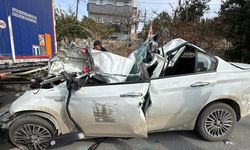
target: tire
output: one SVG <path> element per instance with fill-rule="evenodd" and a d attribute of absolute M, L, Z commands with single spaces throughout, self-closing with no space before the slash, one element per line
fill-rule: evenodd
<path fill-rule="evenodd" d="M 9 136 L 12 143 L 18 147 L 22 149 L 29 149 L 36 150 L 47 149 L 49 146 L 49 139 L 55 136 L 56 135 L 56 131 L 54 126 L 47 120 L 37 116 L 30 115 L 26 116 L 17 118 L 16 119 L 11 125 L 9 129 Z"/>
<path fill-rule="evenodd" d="M 211 141 L 220 141 L 226 139 L 232 132 L 234 128 L 236 121 L 236 114 L 234 110 L 228 105 L 224 103 L 215 103 L 211 105 L 206 107 L 202 112 L 199 117 L 197 123 L 197 130 L 201 137 L 202 137 L 206 140 Z"/>

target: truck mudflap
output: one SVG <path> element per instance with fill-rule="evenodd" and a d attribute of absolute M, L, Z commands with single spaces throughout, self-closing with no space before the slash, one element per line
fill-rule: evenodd
<path fill-rule="evenodd" d="M 73 132 L 65 134 L 64 134 L 60 136 L 52 138 L 50 141 L 50 148 L 52 149 L 61 147 L 71 144 L 76 141 L 81 140 L 85 138 L 84 134 L 80 132 Z"/>

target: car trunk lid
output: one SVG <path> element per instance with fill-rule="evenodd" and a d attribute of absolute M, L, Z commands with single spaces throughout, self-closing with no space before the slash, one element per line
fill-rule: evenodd
<path fill-rule="evenodd" d="M 240 63 L 229 63 L 232 64 L 234 66 L 244 70 L 246 70 L 250 69 L 250 64 Z"/>

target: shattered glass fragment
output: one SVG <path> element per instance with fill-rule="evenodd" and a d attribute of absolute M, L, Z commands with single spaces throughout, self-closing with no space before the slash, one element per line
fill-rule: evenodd
<path fill-rule="evenodd" d="M 227 145 L 234 145 L 234 144 L 231 140 L 227 139 L 223 140 L 223 143 Z"/>

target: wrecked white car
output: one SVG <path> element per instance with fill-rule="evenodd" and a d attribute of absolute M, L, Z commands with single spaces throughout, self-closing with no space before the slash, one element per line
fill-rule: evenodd
<path fill-rule="evenodd" d="M 43 82 L 42 85 L 51 84 L 50 87 L 32 90 L 28 91 L 15 101 L 8 112 L 1 117 L 1 128 L 9 130 L 9 136 L 12 142 L 18 147 L 32 149 L 44 149 L 50 146 L 63 145 L 77 140 L 95 137 L 147 137 L 149 133 L 173 130 L 196 130 L 205 140 L 214 141 L 222 140 L 228 137 L 232 132 L 236 122 L 250 113 L 250 74 L 249 65 L 229 63 L 218 57 L 211 56 L 205 53 L 205 51 L 181 39 L 176 39 L 171 41 L 161 48 L 157 49 L 157 44 L 151 39 L 143 44 L 141 48 L 136 51 L 128 58 L 121 57 L 107 52 L 99 52 L 88 49 L 80 50 L 84 53 L 91 57 L 89 65 L 79 69 L 79 71 L 69 69 L 67 70 L 63 67 L 55 67 L 53 72 L 55 76 Z M 59 81 L 55 86 L 55 81 Z"/>

